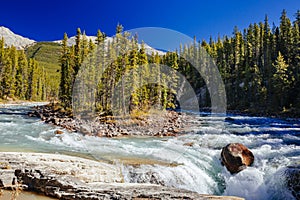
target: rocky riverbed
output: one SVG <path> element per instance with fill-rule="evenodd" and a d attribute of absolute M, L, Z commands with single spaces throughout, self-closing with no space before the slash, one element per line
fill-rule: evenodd
<path fill-rule="evenodd" d="M 202 200 L 224 199 L 239 200 L 243 198 L 222 196 L 224 197 L 209 195 L 203 195 L 185 190 L 173 188 L 152 184 L 136 184 L 125 183 L 119 168 L 115 165 L 99 162 L 87 159 L 56 154 L 24 153 L 0 152 L 0 183 L 2 188 L 10 189 L 13 187 L 21 187 L 26 190 L 38 192 L 48 196 L 55 197 L 64 200 L 74 199 L 79 200 L 117 199 L 133 199 L 137 200 L 156 199 L 195 199 Z"/>
<path fill-rule="evenodd" d="M 136 136 L 176 136 L 178 133 L 183 131 L 183 128 L 188 126 L 191 121 L 191 117 L 185 114 L 172 111 L 160 111 L 158 114 L 156 111 L 132 116 L 133 115 L 123 116 L 97 116 L 92 118 L 76 117 L 70 112 L 66 111 L 61 107 L 48 104 L 50 105 L 36 106 L 34 111 L 29 113 L 29 116 L 41 118 L 44 122 L 52 124 L 65 128 L 70 131 L 79 132 L 85 135 L 104 137 Z"/>

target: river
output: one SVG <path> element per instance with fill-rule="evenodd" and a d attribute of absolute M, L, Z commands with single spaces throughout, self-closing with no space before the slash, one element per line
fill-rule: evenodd
<path fill-rule="evenodd" d="M 224 120 L 226 116 L 217 116 L 201 113 L 195 116 L 194 124 L 188 128 L 188 133 L 175 137 L 153 138 L 123 138 L 115 139 L 86 136 L 76 133 L 71 133 L 63 129 L 42 122 L 36 118 L 31 118 L 25 115 L 32 108 L 33 104 L 26 104 L 22 105 L 0 105 L 0 151 L 21 151 L 55 153 L 73 155 L 112 162 L 121 167 L 126 182 L 154 182 L 174 187 L 186 189 L 200 193 L 220 195 L 230 195 L 243 197 L 247 199 L 294 199 L 282 182 L 282 170 L 285 166 L 300 164 L 300 120 L 292 119 L 285 120 L 272 118 L 231 115 L 229 120 Z M 233 142 L 238 142 L 247 146 L 253 153 L 255 157 L 254 165 L 235 175 L 231 175 L 220 163 L 219 158 L 222 147 Z M 149 165 L 145 164 L 137 166 L 124 165 L 123 161 L 132 159 L 145 160 L 149 159 L 167 163 L 176 163 L 176 165 Z M 54 135 L 55 130 L 62 130 L 64 134 Z"/>

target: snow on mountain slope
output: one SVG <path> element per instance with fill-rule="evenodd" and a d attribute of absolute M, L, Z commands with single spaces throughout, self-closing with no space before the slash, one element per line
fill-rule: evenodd
<path fill-rule="evenodd" d="M 12 45 L 16 47 L 18 49 L 23 49 L 37 42 L 35 41 L 16 34 L 14 33 L 9 29 L 3 26 L 0 26 L 0 38 L 2 38 L 3 36 L 6 46 L 10 46 Z M 150 55 L 153 53 L 151 52 L 158 53 L 158 55 L 163 55 L 166 53 L 165 52 L 157 50 L 146 44 L 144 45 L 145 47 L 146 53 Z M 75 44 L 75 40 L 76 38 L 75 36 L 68 38 L 68 46 L 71 46 Z M 94 36 L 86 36 L 87 40 L 91 40 L 94 42 L 96 41 L 96 37 Z M 107 44 L 110 40 L 110 42 L 114 39 L 111 37 L 106 37 L 105 43 L 106 42 Z M 55 40 L 57 41 L 53 41 L 53 42 L 62 44 L 61 43 L 61 40 Z M 139 44 L 139 48 L 141 48 L 141 44 Z"/>
<path fill-rule="evenodd" d="M 3 36 L 6 46 L 10 46 L 12 45 L 16 47 L 18 49 L 23 49 L 30 45 L 31 45 L 36 42 L 36 41 L 23 37 L 14 33 L 9 29 L 3 26 L 0 26 L 0 38 L 2 38 Z"/>
<path fill-rule="evenodd" d="M 156 52 L 158 55 L 163 55 L 167 52 L 165 52 L 158 50 L 157 50 L 153 48 L 147 44 L 144 44 L 145 49 L 146 53 L 146 54 L 151 55 L 153 51 L 155 55 Z M 139 46 L 140 47 L 141 47 L 140 43 Z"/>
<path fill-rule="evenodd" d="M 70 46 L 75 45 L 76 41 L 76 36 L 73 36 L 69 38 L 68 39 L 67 45 Z M 94 43 L 96 41 L 96 37 L 94 36 L 85 36 L 89 42 L 89 40 L 92 40 Z M 53 41 L 53 42 L 61 44 L 62 42 L 62 40 L 55 40 L 57 41 Z"/>
<path fill-rule="evenodd" d="M 165 53 L 165 52 L 157 50 L 146 44 L 144 45 L 146 53 L 151 56 L 152 52 L 157 53 L 159 54 L 157 55 L 164 55 Z M 68 39 L 67 45 L 70 46 L 74 45 L 75 44 L 76 36 L 73 36 L 69 38 Z M 95 44 L 96 38 L 95 36 L 85 36 L 89 42 L 89 40 L 92 40 Z M 107 43 L 112 41 L 114 39 L 111 37 L 106 37 L 105 42 Z M 62 44 L 60 43 L 62 42 L 61 40 L 57 40 L 53 42 L 58 43 Z M 139 48 L 141 48 L 141 44 L 138 44 Z"/>

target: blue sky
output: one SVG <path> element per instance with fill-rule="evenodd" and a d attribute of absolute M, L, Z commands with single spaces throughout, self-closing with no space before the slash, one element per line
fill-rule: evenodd
<path fill-rule="evenodd" d="M 194 0 L 187 0 L 183 1 L 177 0 L 168 1 L 160 0 L 137 1 L 101 0 L 64 0 L 3 0 L 1 1 L 0 26 L 6 26 L 18 34 L 40 41 L 45 41 L 61 39 L 65 31 L 69 36 L 75 35 L 77 26 L 85 30 L 87 35 L 95 35 L 99 28 L 109 36 L 114 35 L 116 25 L 119 21 L 126 29 L 130 29 L 142 27 L 160 27 L 172 29 L 185 34 L 191 37 L 196 36 L 198 40 L 208 39 L 211 34 L 215 39 L 219 34 L 222 36 L 231 34 L 235 25 L 241 29 L 245 28 L 251 23 L 263 21 L 266 13 L 269 17 L 270 23 L 274 22 L 278 25 L 280 15 L 283 9 L 286 9 L 290 18 L 300 9 L 300 0 L 212 0 L 208 1 Z"/>

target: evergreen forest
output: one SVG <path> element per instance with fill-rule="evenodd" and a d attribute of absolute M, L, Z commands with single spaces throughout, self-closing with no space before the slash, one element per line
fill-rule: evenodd
<path fill-rule="evenodd" d="M 78 27 L 74 46 L 68 46 L 68 37 L 65 32 L 60 48 L 58 59 L 59 69 L 52 71 L 58 74 L 53 79 L 53 74 L 49 75 L 47 67 L 44 63 L 26 55 L 25 50 L 18 50 L 14 47 L 5 47 L 3 37 L 0 41 L 0 99 L 28 100 L 33 101 L 59 101 L 64 108 L 71 108 L 77 104 L 72 103 L 72 97 L 78 76 L 85 80 L 82 89 L 93 83 L 95 90 L 91 94 L 95 101 L 94 105 L 87 104 L 83 107 L 92 107 L 98 112 L 110 114 L 113 107 L 111 100 L 116 89 L 120 98 L 113 104 L 118 106 L 120 114 L 127 114 L 135 110 L 145 110 L 154 105 L 159 105 L 165 109 L 170 108 L 174 109 L 179 106 L 176 101 L 176 88 L 180 87 L 178 74 L 174 73 L 167 76 L 160 75 L 160 65 L 165 65 L 185 76 L 199 97 L 200 110 L 211 107 L 210 97 L 204 79 L 200 78 L 192 63 L 188 62 L 186 57 L 200 58 L 204 49 L 213 60 L 218 68 L 226 89 L 227 103 L 228 110 L 243 111 L 264 115 L 288 113 L 293 116 L 300 116 L 300 10 L 295 14 L 293 19 L 289 18 L 285 10 L 281 13 L 279 25 L 271 24 L 266 15 L 263 22 L 251 24 L 243 30 L 234 27 L 232 35 L 198 41 L 196 37 L 193 44 L 187 45 L 183 44 L 174 52 L 167 52 L 163 55 L 154 52 L 147 54 L 144 43 L 138 43 L 138 36 L 133 36 L 123 31 L 123 27 L 118 23 L 115 37 L 107 42 L 105 33 L 98 30 L 95 41 L 89 40 L 84 33 Z M 144 84 L 143 81 L 155 77 L 163 84 Z M 129 109 L 124 105 L 128 99 L 130 104 Z M 83 95 L 79 98 L 85 99 L 92 98 Z M 169 87 L 164 88 L 166 82 Z M 126 92 L 131 88 L 130 93 Z M 129 72 L 131 76 L 126 76 Z M 139 66 L 143 66 L 140 70 Z"/>

